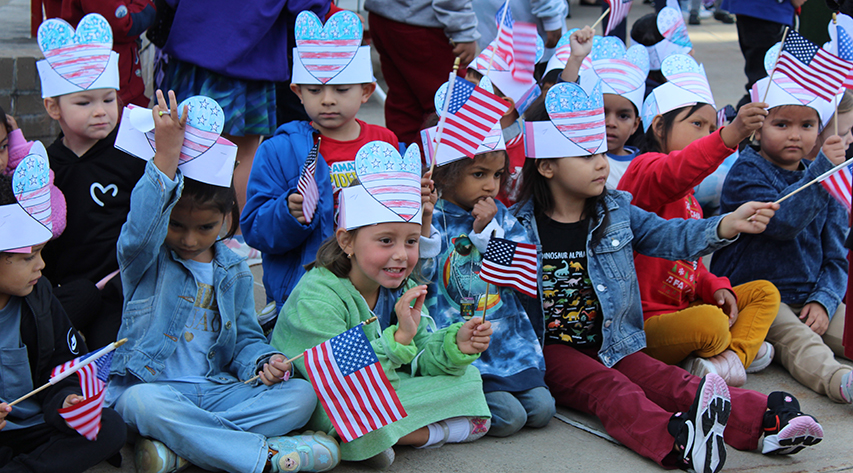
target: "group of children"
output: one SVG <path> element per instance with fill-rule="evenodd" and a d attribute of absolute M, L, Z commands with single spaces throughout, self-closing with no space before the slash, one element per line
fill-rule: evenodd
<path fill-rule="evenodd" d="M 0 339 L 0 471 L 81 471 L 118 453 L 130 428 L 139 473 L 170 473 L 194 464 L 206 469 L 247 472 L 328 471 L 345 459 L 386 469 L 394 460 L 394 445 L 430 448 L 546 426 L 559 405 L 596 415 L 613 438 L 664 467 L 720 472 L 727 447 L 790 455 L 822 441 L 823 429 L 788 392 L 765 394 L 740 388 L 750 374 L 778 360 L 799 382 L 839 403 L 853 403 L 852 368 L 838 362 L 846 283 L 846 212 L 821 186 L 811 186 L 780 204 L 776 201 L 843 161 L 853 125 L 853 96 L 845 92 L 835 117 L 833 104 L 794 87 L 781 72 L 754 85 L 753 103 L 743 106 L 729 125 L 720 124 L 704 70 L 669 32 L 653 45 L 627 47 L 617 38 L 595 36 L 591 27 L 570 31 L 561 39 L 542 88 L 497 37 L 454 83 L 480 87 L 510 104 L 472 157 L 433 138 L 441 131 L 425 129 L 422 149 L 413 143 L 402 153 L 394 133 L 354 118 L 376 87 L 358 16 L 342 10 L 323 23 L 308 11 L 297 17 L 292 88 L 312 121 L 285 123 L 257 150 L 241 215 L 230 175 L 215 174 L 228 160 L 222 152 L 191 153 L 193 148 L 216 149 L 219 133 L 205 143 L 201 104 L 158 91 L 146 140 L 153 149 L 149 162 L 115 148 L 119 119 L 117 55 L 109 52 L 109 25 L 96 14 L 82 18 L 76 30 L 56 19 L 41 26 L 38 39 L 46 58 L 39 65 L 45 108 L 63 132 L 48 149 L 26 142 L 9 117 L 0 128 L 0 259 L 0 319 L 6 329 Z M 347 442 L 314 393 L 306 361 L 291 358 L 375 317 L 363 330 L 406 415 Z M 11 402 L 48 381 L 51 368 L 119 337 L 129 340 L 114 353 L 98 438 L 90 442 L 72 430 L 56 411 L 83 401 L 75 382 L 66 380 L 17 405 Z M 480 278 L 484 256 L 496 244 L 535 246 L 538 271 L 531 291 L 489 284 Z M 240 224 L 247 243 L 263 252 L 264 288 L 278 316 L 268 340 L 255 315 L 252 272 L 223 242 Z M 757 145 L 745 147 L 722 188 L 722 215 L 705 218 L 693 189 L 754 134 Z M 438 90 L 435 109 L 447 113 L 445 88 Z M 645 93 L 650 70 L 661 84 Z M 714 252 L 710 272 L 700 258 Z M 422 153 L 436 170 L 423 172 Z"/>

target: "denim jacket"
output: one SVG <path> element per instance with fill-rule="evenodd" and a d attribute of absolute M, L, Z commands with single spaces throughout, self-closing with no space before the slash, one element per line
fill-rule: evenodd
<path fill-rule="evenodd" d="M 197 295 L 197 284 L 192 274 L 180 258 L 164 244 L 171 212 L 180 197 L 183 186 L 183 178 L 179 170 L 174 181 L 169 179 L 150 161 L 144 175 L 132 192 L 130 213 L 118 241 L 118 253 L 124 296 L 122 323 L 118 336 L 129 340 L 116 350 L 112 363 L 111 375 L 123 377 L 130 374 L 145 382 L 155 381 L 176 348 Z M 220 242 L 214 245 L 213 283 L 221 318 L 221 329 L 215 344 L 209 348 L 207 379 L 220 384 L 253 377 L 260 364 L 278 351 L 267 344 L 254 314 L 253 277 L 246 263 Z M 133 381 L 127 378 L 123 384 Z"/>
<path fill-rule="evenodd" d="M 666 220 L 631 204 L 632 194 L 622 191 L 608 191 L 602 203 L 608 209 L 609 217 L 604 234 L 598 244 L 593 244 L 592 235 L 600 224 L 604 209 L 599 206 L 595 226 L 590 228 L 587 238 L 587 264 L 589 276 L 602 308 L 602 344 L 598 356 L 605 366 L 612 367 L 624 357 L 640 350 L 646 346 L 642 308 L 633 252 L 673 260 L 694 260 L 734 241 L 718 238 L 717 231 L 721 216 L 700 220 Z M 539 258 L 538 282 L 541 295 L 541 247 L 532 200 L 514 205 L 511 210 L 528 232 L 532 243 L 536 244 Z M 544 311 L 541 298 L 523 298 L 539 337 L 544 339 Z M 532 317 L 535 312 L 540 317 Z"/>

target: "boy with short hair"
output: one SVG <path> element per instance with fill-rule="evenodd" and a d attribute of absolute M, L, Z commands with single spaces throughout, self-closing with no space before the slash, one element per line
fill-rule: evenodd
<path fill-rule="evenodd" d="M 296 21 L 296 44 L 291 88 L 300 98 L 312 122 L 298 121 L 283 124 L 269 140 L 264 141 L 256 154 L 247 190 L 247 202 L 241 215 L 241 227 L 247 243 L 263 253 L 264 284 L 268 303 L 275 302 L 275 315 L 305 271 L 303 265 L 314 261 L 319 246 L 336 228 L 337 193 L 355 178 L 354 160 L 357 152 L 365 143 L 377 140 L 386 141 L 396 148 L 399 144 L 395 135 L 384 127 L 368 124 L 355 118 L 361 104 L 366 103 L 376 87 L 371 64 L 369 47 L 361 46 L 362 26 L 358 16 L 348 10 L 331 15 L 324 28 L 318 26 L 320 21 L 312 12 L 301 12 Z M 297 187 L 309 156 L 316 147 L 316 169 L 313 176 L 317 186 L 316 212 L 308 216 L 303 214 L 304 198 Z M 339 35 L 338 46 L 324 46 L 319 32 Z M 274 325 L 274 319 L 263 323 L 265 331 Z"/>
<path fill-rule="evenodd" d="M 827 331 L 843 333 L 844 306 L 842 302 L 847 284 L 847 251 L 843 246 L 847 224 L 847 215 L 844 207 L 819 185 L 812 185 L 786 200 L 762 235 L 743 235 L 731 245 L 715 253 L 711 267 L 713 273 L 727 276 L 734 285 L 765 278 L 775 284 L 781 295 L 782 305 L 765 338 L 775 347 L 776 357 L 795 379 L 811 389 L 839 403 L 853 403 L 853 378 L 850 367 L 839 363 L 821 337 Z M 814 162 L 804 159 L 813 148 L 821 123 L 826 123 L 833 112 L 833 104 L 816 98 L 807 105 L 802 105 L 800 87 L 777 71 L 766 100 L 770 105 L 769 113 L 756 137 L 761 143 L 758 151 L 749 147 L 744 150 L 729 172 L 722 189 L 721 212 L 727 212 L 747 200 L 774 201 L 796 190 L 845 160 L 845 146 L 838 136 L 828 137 Z M 763 96 L 770 81 L 766 77 L 753 86 L 753 98 Z"/>

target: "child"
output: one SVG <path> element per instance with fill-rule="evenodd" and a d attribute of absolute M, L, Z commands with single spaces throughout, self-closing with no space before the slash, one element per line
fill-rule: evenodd
<path fill-rule="evenodd" d="M 82 43 L 62 49 L 67 39 L 62 32 L 66 29 L 74 31 L 64 20 L 54 19 L 46 20 L 39 28 L 39 44 L 46 58 L 37 63 L 45 109 L 50 117 L 59 122 L 62 132 L 53 144 L 48 147 L 51 167 L 55 173 L 55 184 L 65 195 L 68 209 L 66 230 L 60 237 L 46 246 L 44 256 L 47 263 L 46 275 L 56 285 L 57 296 L 64 305 L 77 305 L 83 292 L 67 284 L 73 281 L 87 280 L 89 289 L 97 283 L 101 289 L 90 323 L 81 328 L 90 346 L 103 346 L 115 340 L 121 321 L 121 282 L 113 277 L 118 271 L 116 243 L 130 208 L 130 191 L 143 174 L 144 162 L 114 147 L 119 109 L 116 92 L 119 87 L 118 54 L 111 52 L 112 32 L 108 23 L 101 15 L 89 14 L 79 21 L 78 28 L 89 33 L 90 43 Z M 65 55 L 80 57 L 70 67 L 54 60 Z M 88 57 L 87 51 L 99 50 L 104 54 Z M 100 75 L 93 77 L 88 71 L 104 69 Z"/>
<path fill-rule="evenodd" d="M 47 156 L 27 156 L 14 178 L 16 186 L 32 178 L 38 182 L 34 187 L 26 186 L 18 201 L 13 193 L 12 178 L 0 174 L 0 261 L 0 347 L 3 353 L 2 376 L 0 380 L 0 468 L 4 471 L 58 472 L 82 472 L 119 452 L 125 441 L 126 429 L 119 415 L 111 409 L 102 409 L 100 428 L 96 440 L 90 441 L 71 428 L 59 414 L 58 409 L 76 404 L 83 400 L 78 378 L 73 375 L 10 408 L 9 403 L 48 382 L 53 368 L 87 352 L 86 346 L 69 321 L 61 305 L 52 294 L 50 282 L 40 276 L 44 265 L 40 252 L 51 235 L 49 205 L 46 212 L 36 214 L 41 221 L 30 215 L 29 211 L 37 212 L 38 202 L 29 202 L 24 197 L 35 191 L 49 193 Z M 44 153 L 44 147 L 38 142 L 37 147 Z M 26 170 L 31 164 L 35 170 Z"/>
<path fill-rule="evenodd" d="M 546 381 L 558 404 L 598 415 L 608 433 L 631 449 L 665 467 L 693 468 L 696 472 L 718 472 L 726 459 L 722 440 L 741 450 L 755 450 L 764 429 L 764 453 L 794 453 L 821 440 L 822 430 L 813 417 L 801 414 L 796 398 L 780 391 L 767 396 L 753 391 L 727 387 L 720 377 L 712 373 L 701 379 L 650 357 L 641 351 L 645 344 L 637 277 L 632 252 L 640 252 L 670 259 L 696 258 L 730 242 L 740 232 L 761 232 L 779 205 L 748 202 L 729 215 L 702 220 L 665 220 L 631 205 L 629 194 L 605 189 L 609 163 L 602 153 L 606 146 L 601 95 L 596 87 L 589 95 L 574 84 L 558 84 L 550 90 L 545 101 L 553 104 L 554 117 L 550 117 L 543 106 L 529 112 L 524 138 L 531 156 L 524 169 L 522 199 L 512 210 L 540 250 L 539 299 L 530 304 L 528 314 L 540 310 L 548 323 L 545 338 Z M 586 310 L 585 318 L 563 316 L 558 307 L 560 298 L 576 298 Z M 557 127 L 563 118 L 581 118 L 586 116 L 599 125 L 579 130 L 573 127 L 561 133 Z M 563 255 L 572 260 L 572 282 L 566 274 L 549 273 L 546 267 Z"/>
<path fill-rule="evenodd" d="M 473 160 L 458 153 L 450 163 L 442 163 L 435 169 L 434 182 L 439 197 L 432 220 L 435 226 L 430 239 L 424 239 L 421 254 L 422 271 L 430 283 L 426 304 L 438 327 L 446 327 L 481 315 L 494 323 L 495 331 L 489 350 L 483 353 L 474 363 L 483 378 L 483 388 L 492 418 L 489 435 L 500 437 L 512 435 L 525 426 L 535 428 L 544 427 L 556 412 L 554 402 L 544 382 L 545 365 L 534 324 L 541 333 L 541 319 L 537 317 L 532 322 L 519 299 L 528 297 L 512 289 L 489 285 L 478 276 L 483 256 L 492 237 L 529 244 L 526 231 L 496 197 L 506 176 L 507 156 L 502 138 L 492 150 L 482 143 Z"/>
<path fill-rule="evenodd" d="M 421 157 L 416 145 L 410 146 L 402 160 L 396 149 L 383 142 L 373 142 L 364 146 L 355 157 L 358 182 L 379 184 L 372 193 L 366 185 L 356 184 L 342 191 L 341 221 L 336 234 L 321 246 L 315 262 L 287 300 L 273 332 L 272 344 L 292 357 L 351 328 L 375 315 L 379 321 L 365 327 L 365 333 L 408 416 L 340 446 L 343 460 L 373 459 L 373 463 L 386 468 L 394 458 L 392 446 L 396 444 L 435 448 L 445 443 L 469 442 L 483 436 L 489 428 L 489 410 L 483 396 L 480 376 L 477 370 L 468 366 L 490 345 L 491 323 L 476 317 L 432 332 L 427 329 L 431 323 L 427 312 L 422 310 L 427 291 L 426 285 L 419 285 L 410 277 L 417 262 L 422 213 L 424 225 L 429 225 L 432 208 L 428 189 L 422 206 L 419 191 Z M 333 428 L 325 412 L 318 408 L 311 423 L 321 431 Z M 397 192 L 383 192 L 381 172 L 394 172 Z M 299 373 L 307 376 L 303 360 L 294 362 Z"/>
<path fill-rule="evenodd" d="M 265 141 L 258 150 L 250 177 L 246 204 L 241 216 L 241 225 L 246 242 L 263 253 L 264 284 L 268 303 L 274 301 L 277 313 L 305 271 L 303 266 L 313 261 L 321 242 L 334 232 L 335 216 L 333 195 L 348 185 L 355 175 L 353 160 L 357 151 L 367 142 L 381 140 L 397 146 L 397 138 L 386 128 L 367 124 L 355 117 L 361 105 L 367 101 L 375 89 L 369 46 L 358 48 L 351 62 L 338 65 L 339 72 L 330 79 L 309 60 L 318 25 L 320 20 L 311 12 L 301 12 L 297 19 L 297 46 L 293 55 L 294 69 L 291 88 L 300 98 L 312 122 L 292 122 L 282 125 L 273 137 Z M 318 152 L 314 177 L 319 191 L 315 213 L 311 219 L 303 215 L 303 196 L 297 191 L 297 184 L 309 154 L 315 146 Z M 362 28 L 359 18 L 349 10 L 333 14 L 325 27 L 348 28 L 354 36 L 351 40 L 360 44 Z M 346 53 L 328 45 L 327 53 Z M 307 59 L 299 59 L 303 53 Z"/>
<path fill-rule="evenodd" d="M 767 335 L 767 341 L 775 346 L 777 359 L 800 383 L 838 403 L 853 403 L 853 377 L 850 366 L 837 362 L 821 335 L 838 340 L 843 332 L 845 307 L 842 302 L 847 284 L 847 251 L 843 246 L 848 223 L 846 210 L 820 186 L 814 184 L 782 203 L 776 219 L 767 227 L 767 235 L 759 238 L 745 235 L 729 248 L 714 254 L 711 269 L 727 276 L 736 284 L 750 281 L 758 277 L 767 278 L 779 288 L 782 303 Z M 832 103 L 823 114 L 819 113 L 824 101 L 816 97 L 806 105 L 801 103 L 802 91 L 792 90 L 797 96 L 790 93 L 787 84 L 774 77 L 768 98 L 769 114 L 756 136 L 760 143 L 759 149 L 746 148 L 727 176 L 721 196 L 722 212 L 744 200 L 754 198 L 776 200 L 794 191 L 844 160 L 846 144 L 840 137 L 832 136 L 826 139 L 814 162 L 802 159 L 813 149 L 823 117 L 832 115 Z M 752 96 L 763 97 L 770 81 L 766 78 L 757 82 Z"/>
<path fill-rule="evenodd" d="M 825 141 L 835 133 L 837 127 L 837 134 L 842 140 L 842 145 L 847 149 L 853 141 L 853 92 L 846 89 L 838 102 L 837 111 L 823 127 L 818 136 L 814 146 L 811 151 L 805 159 L 812 161 L 816 158 Z M 823 122 L 824 116 L 831 112 L 827 109 L 825 113 L 822 108 L 821 118 Z"/>
<path fill-rule="evenodd" d="M 700 259 L 676 261 L 637 254 L 636 258 L 647 340 L 646 354 L 670 364 L 678 363 L 693 355 L 685 364 L 687 370 L 700 377 L 709 371 L 718 374 L 730 385 L 741 386 L 746 382 L 746 368 L 753 372 L 768 366 L 773 357 L 772 347 L 762 342 L 779 306 L 778 291 L 768 281 L 756 280 L 733 288 L 727 279 L 709 273 Z M 671 55 L 662 62 L 661 71 L 668 81 L 651 92 L 644 103 L 643 120 L 646 131 L 646 152 L 632 160 L 618 187 L 633 194 L 633 205 L 668 219 L 702 219 L 702 210 L 694 196 L 694 187 L 717 168 L 762 122 L 766 113 L 758 103 L 742 109 L 732 124 L 717 131 L 717 118 L 712 95 L 702 67 L 687 55 Z"/>
<path fill-rule="evenodd" d="M 186 179 L 178 167 L 188 108 L 180 111 L 174 93 L 169 91 L 169 108 L 160 90 L 153 112 L 157 150 L 142 179 L 134 189 L 130 214 L 119 239 L 118 249 L 125 295 L 124 316 L 120 336 L 129 340 L 115 352 L 107 401 L 145 438 L 136 442 L 136 466 L 139 473 L 174 471 L 189 462 L 205 469 L 248 472 L 327 471 L 337 465 L 339 457 L 337 442 L 322 433 L 280 437 L 306 423 L 317 401 L 308 382 L 290 379 L 290 363 L 266 342 L 254 315 L 253 278 L 246 264 L 218 239 L 226 217 L 237 209 L 234 187 L 221 187 L 201 182 L 208 177 L 197 166 Z M 259 371 L 261 383 L 243 383 Z M 234 234 L 238 220 L 233 219 L 226 238 Z M 217 155 L 205 153 L 200 159 L 216 160 Z M 206 168 L 219 169 L 222 164 L 213 162 Z"/>

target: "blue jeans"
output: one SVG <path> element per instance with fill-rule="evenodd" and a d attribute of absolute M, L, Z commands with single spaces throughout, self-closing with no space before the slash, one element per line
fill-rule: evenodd
<path fill-rule="evenodd" d="M 517 432 L 523 427 L 540 428 L 546 426 L 550 419 L 556 414 L 555 401 L 547 387 L 538 387 L 525 391 L 513 393 L 503 391 L 485 393 L 485 397 L 491 413 L 491 426 L 487 435 L 499 437 L 507 437 Z"/>
<path fill-rule="evenodd" d="M 267 438 L 283 435 L 306 424 L 315 408 L 317 400 L 310 383 L 301 379 L 293 379 L 270 387 L 262 385 L 252 386 L 239 382 L 219 384 L 209 382 L 193 383 L 140 383 L 127 388 L 117 401 L 114 408 L 124 419 L 126 423 L 136 428 L 142 436 L 153 438 L 162 442 L 179 456 L 204 469 L 247 472 L 262 472 L 267 458 Z"/>

